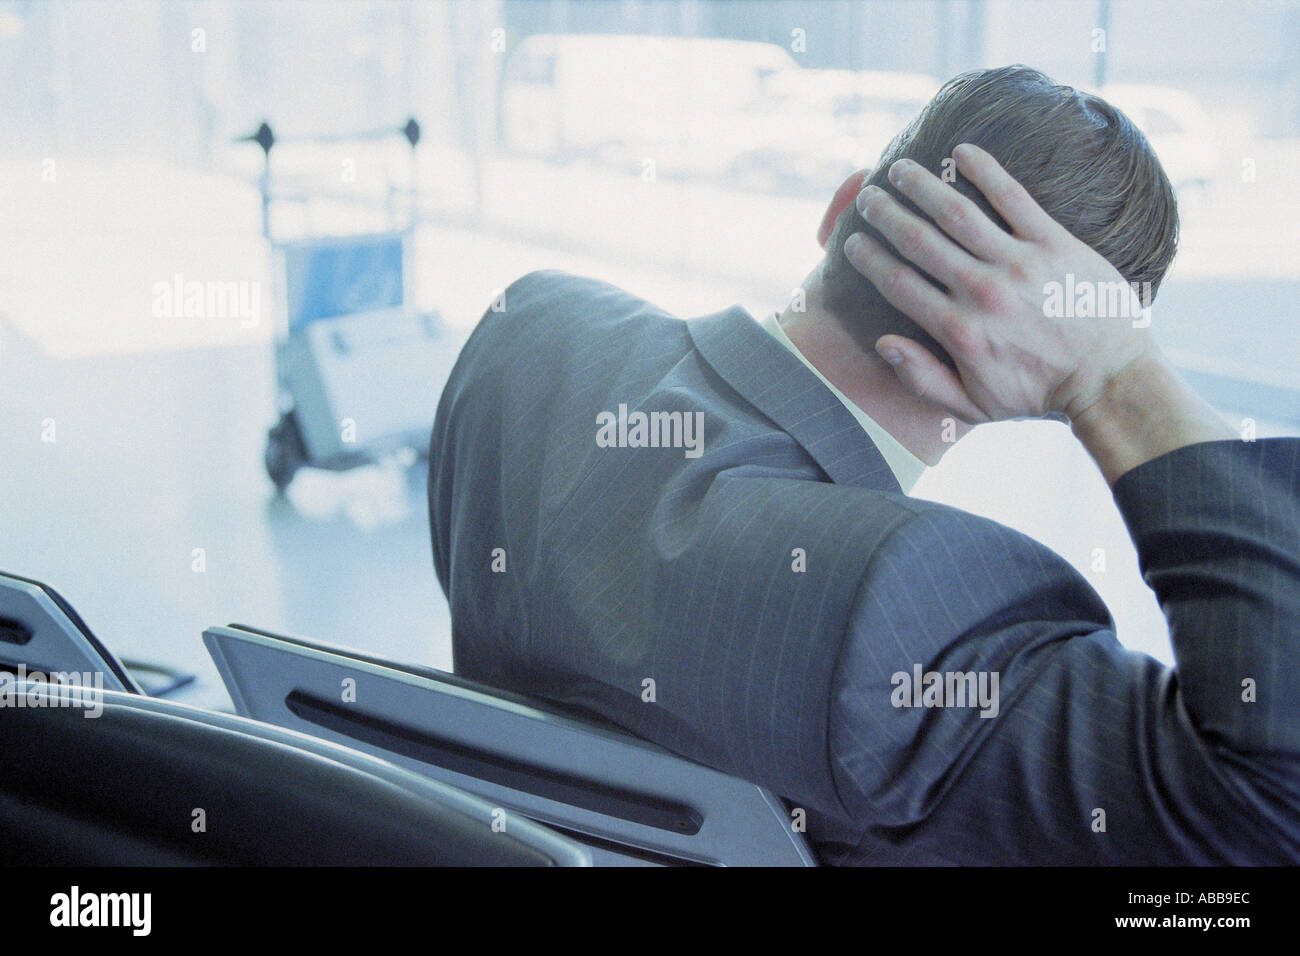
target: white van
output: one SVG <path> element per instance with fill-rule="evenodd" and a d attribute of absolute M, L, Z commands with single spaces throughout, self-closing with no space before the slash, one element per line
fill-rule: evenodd
<path fill-rule="evenodd" d="M 641 157 L 654 158 L 660 167 L 694 175 L 725 171 L 753 140 L 755 124 L 764 122 L 765 91 L 774 76 L 801 69 L 788 50 L 775 44 L 722 39 L 590 34 L 586 35 L 533 35 L 520 42 L 508 61 L 501 98 L 505 147 L 516 153 L 553 159 L 590 155 L 628 160 Z"/>

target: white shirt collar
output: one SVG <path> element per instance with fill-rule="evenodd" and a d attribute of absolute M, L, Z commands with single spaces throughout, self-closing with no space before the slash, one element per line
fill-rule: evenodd
<path fill-rule="evenodd" d="M 760 324 L 765 329 L 809 368 L 853 416 L 879 451 L 894 474 L 904 493 L 910 493 L 927 466 L 835 386 L 803 355 L 781 327 L 777 313 L 772 313 Z"/>

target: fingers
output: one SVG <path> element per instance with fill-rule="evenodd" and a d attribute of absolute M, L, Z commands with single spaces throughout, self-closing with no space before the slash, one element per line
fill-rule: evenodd
<path fill-rule="evenodd" d="M 1035 241 L 1044 241 L 1054 238 L 1062 228 L 1043 210 L 1018 181 L 1008 174 L 988 152 L 971 144 L 961 144 L 954 149 L 953 154 L 958 170 L 976 186 L 1019 237 Z"/>
<path fill-rule="evenodd" d="M 921 165 L 909 159 L 901 159 L 893 164 L 888 173 L 891 183 L 934 221 L 939 227 L 973 255 L 986 261 L 997 261 L 1006 257 L 1014 246 L 1014 240 L 985 214 L 976 204 Z"/>
<path fill-rule="evenodd" d="M 903 257 L 950 288 L 964 282 L 977 264 L 975 259 L 932 225 L 906 209 L 883 190 L 869 185 L 859 196 L 857 202 L 859 211 L 867 222 L 877 229 Z"/>
<path fill-rule="evenodd" d="M 945 348 L 949 347 L 949 333 L 952 322 L 951 303 L 947 295 L 936 288 L 911 267 L 895 258 L 879 243 L 862 233 L 854 233 L 844 243 L 845 256 L 857 271 L 864 275 L 888 302 L 923 328 Z"/>
<path fill-rule="evenodd" d="M 970 397 L 957 375 L 922 345 L 905 337 L 893 334 L 880 337 L 875 344 L 877 352 L 891 364 L 896 375 L 907 389 L 919 397 L 937 404 L 968 424 L 987 422 L 991 418 L 982 411 Z"/>

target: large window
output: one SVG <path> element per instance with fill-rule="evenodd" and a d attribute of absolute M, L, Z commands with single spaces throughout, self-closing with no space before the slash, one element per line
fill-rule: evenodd
<path fill-rule="evenodd" d="M 946 78 L 968 69 L 1020 61 L 1113 98 L 1144 129 L 1180 190 L 1183 249 L 1154 309 L 1154 332 L 1196 385 L 1247 435 L 1295 434 L 1300 422 L 1300 114 L 1300 4 L 1081 0 L 792 0 L 340 2 L 19 1 L 0 4 L 0 80 L 10 93 L 0 124 L 7 147 L 0 179 L 0 367 L 7 399 L 0 413 L 0 488 L 9 507 L 0 510 L 0 566 L 52 580 L 130 651 L 198 667 L 200 627 L 233 618 L 447 666 L 447 614 L 432 573 L 421 494 L 384 466 L 302 476 L 285 500 L 271 498 L 260 447 L 277 413 L 273 344 L 286 317 L 275 257 L 263 234 L 262 184 L 276 195 L 265 222 L 276 241 L 384 233 L 417 218 L 408 271 L 420 307 L 463 336 L 505 285 L 531 268 L 553 267 L 599 276 L 687 317 L 742 303 L 757 317 L 780 307 L 821 256 L 814 237 L 825 203 L 846 173 L 869 164 Z M 986 514 L 1046 541 L 1093 581 L 1116 614 L 1121 640 L 1168 658 L 1162 621 L 1102 480 L 1061 425 L 1021 422 L 978 429 L 921 481 L 916 493 Z M 188 283 L 235 283 L 257 297 L 258 319 L 158 310 L 154 288 Z M 264 121 L 275 134 L 268 182 L 253 134 Z M 412 116 L 421 126 L 417 148 L 396 134 Z"/>

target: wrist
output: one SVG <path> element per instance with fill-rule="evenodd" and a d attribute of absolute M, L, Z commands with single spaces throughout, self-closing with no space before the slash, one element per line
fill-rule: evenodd
<path fill-rule="evenodd" d="M 1064 411 L 1078 434 L 1079 427 L 1086 431 L 1106 422 L 1113 422 L 1119 418 L 1126 418 L 1151 405 L 1153 399 L 1158 400 L 1176 386 L 1177 376 L 1162 353 L 1154 347 L 1142 350 L 1124 360 L 1086 389 L 1077 392 L 1066 404 Z"/>
<path fill-rule="evenodd" d="M 1157 348 L 1138 354 L 1107 378 L 1095 395 L 1071 416 L 1071 430 L 1092 456 L 1110 485 L 1127 471 L 1177 448 L 1197 442 L 1237 438 L 1237 434 L 1215 411 L 1190 388 Z"/>

